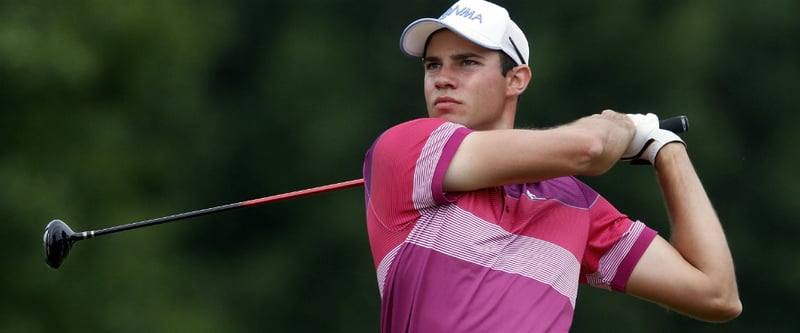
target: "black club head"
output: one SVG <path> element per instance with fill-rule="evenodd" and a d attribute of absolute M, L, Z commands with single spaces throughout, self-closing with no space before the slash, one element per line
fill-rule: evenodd
<path fill-rule="evenodd" d="M 46 263 L 52 268 L 57 269 L 63 262 L 72 246 L 75 241 L 73 238 L 74 233 L 62 220 L 52 220 L 46 227 L 44 231 L 43 238 L 46 259 Z"/>

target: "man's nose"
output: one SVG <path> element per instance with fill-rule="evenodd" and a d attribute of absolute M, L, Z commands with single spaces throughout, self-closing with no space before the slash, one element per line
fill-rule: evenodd
<path fill-rule="evenodd" d="M 457 87 L 457 82 L 454 71 L 447 66 L 442 66 L 434 81 L 435 87 L 438 89 L 453 89 Z"/>

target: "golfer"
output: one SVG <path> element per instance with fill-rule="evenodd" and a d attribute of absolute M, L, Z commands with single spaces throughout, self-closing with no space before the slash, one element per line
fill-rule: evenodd
<path fill-rule="evenodd" d="M 629 115 L 606 110 L 551 129 L 514 129 L 518 99 L 531 81 L 529 46 L 524 34 L 502 6 L 479 0 L 464 0 L 456 3 L 437 18 L 424 18 L 411 23 L 401 35 L 401 51 L 423 61 L 425 106 L 429 117 L 401 123 L 383 132 L 368 150 L 364 165 L 367 227 L 381 298 L 381 332 L 567 332 L 571 326 L 580 283 L 640 297 L 703 321 L 722 322 L 736 318 L 741 311 L 732 258 L 720 222 L 691 163 L 683 140 L 671 132 L 659 129 L 657 115 Z M 664 239 L 641 220 L 627 216 L 575 176 L 600 176 L 624 159 L 653 164 L 671 221 L 671 242 Z"/>

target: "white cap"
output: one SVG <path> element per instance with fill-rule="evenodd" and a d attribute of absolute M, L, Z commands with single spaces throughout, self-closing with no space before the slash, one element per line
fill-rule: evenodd
<path fill-rule="evenodd" d="M 529 63 L 529 46 L 525 35 L 511 19 L 506 9 L 495 4 L 481 0 L 460 0 L 441 15 L 438 19 L 430 18 L 422 18 L 411 23 L 402 33 L 400 42 L 401 50 L 406 54 L 413 57 L 423 57 L 427 40 L 432 33 L 442 28 L 446 28 L 483 47 L 494 50 L 501 50 L 508 55 L 519 65 Z"/>

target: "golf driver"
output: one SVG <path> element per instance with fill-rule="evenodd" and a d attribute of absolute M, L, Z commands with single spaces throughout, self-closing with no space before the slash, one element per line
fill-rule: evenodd
<path fill-rule="evenodd" d="M 64 261 L 74 243 L 78 241 L 118 232 L 140 228 L 220 212 L 235 209 L 255 206 L 275 201 L 359 186 L 365 182 L 362 178 L 348 181 L 337 183 L 260 198 L 177 214 L 148 220 L 101 229 L 75 233 L 63 220 L 53 220 L 46 226 L 43 236 L 46 264 L 57 270 Z M 688 131 L 689 127 L 688 118 L 682 115 L 660 121 L 660 127 L 677 133 Z"/>
<path fill-rule="evenodd" d="M 61 265 L 75 242 L 108 234 L 160 224 L 240 208 L 251 207 L 271 202 L 342 189 L 363 185 L 363 179 L 358 179 L 301 190 L 255 199 L 208 208 L 122 225 L 106 228 L 75 233 L 65 222 L 57 219 L 52 221 L 46 226 L 43 236 L 44 247 L 47 265 L 55 269 Z"/>

